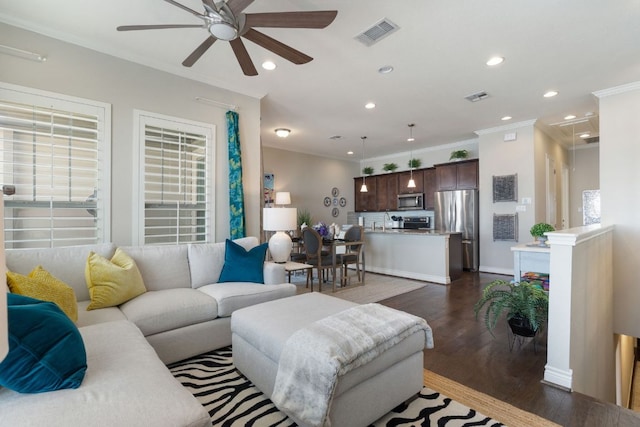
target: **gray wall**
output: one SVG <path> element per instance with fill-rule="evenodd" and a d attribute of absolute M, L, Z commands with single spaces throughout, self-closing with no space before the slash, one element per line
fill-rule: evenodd
<path fill-rule="evenodd" d="M 28 47 L 35 52 L 46 52 L 48 59 L 43 64 L 3 54 L 0 70 L 0 80 L 7 83 L 105 102 L 112 104 L 111 240 L 122 246 L 132 241 L 132 180 L 136 173 L 132 160 L 133 110 L 138 109 L 216 125 L 216 174 L 215 179 L 216 229 L 215 240 L 220 241 L 229 236 L 228 213 L 228 178 L 227 131 L 225 117 L 226 109 L 196 102 L 194 97 L 198 96 L 239 106 L 240 126 L 243 160 L 247 234 L 258 236 L 260 231 L 261 188 L 259 123 L 260 109 L 259 100 L 166 73 L 44 36 L 0 23 L 3 45 Z"/>

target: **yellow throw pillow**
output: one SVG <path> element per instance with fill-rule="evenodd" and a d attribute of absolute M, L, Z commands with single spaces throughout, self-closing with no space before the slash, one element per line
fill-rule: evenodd
<path fill-rule="evenodd" d="M 118 247 L 111 261 L 93 252 L 89 253 L 85 271 L 85 276 L 91 300 L 87 310 L 110 307 L 119 305 L 147 291 L 146 290 L 142 277 L 134 260 Z"/>
<path fill-rule="evenodd" d="M 41 266 L 37 266 L 26 276 L 12 272 L 7 272 L 7 281 L 10 291 L 13 293 L 31 297 L 36 299 L 55 303 L 72 321 L 76 322 L 78 318 L 77 313 L 77 303 L 75 294 L 72 288 L 52 275 Z"/>

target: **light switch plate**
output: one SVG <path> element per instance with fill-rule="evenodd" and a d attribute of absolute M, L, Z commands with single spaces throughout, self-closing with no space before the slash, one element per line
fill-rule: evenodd
<path fill-rule="evenodd" d="M 526 206 L 524 205 L 517 205 L 516 208 L 516 212 L 526 212 Z"/>
<path fill-rule="evenodd" d="M 515 141 L 517 138 L 517 133 L 515 132 L 511 132 L 513 133 L 505 133 L 504 136 L 504 141 Z"/>

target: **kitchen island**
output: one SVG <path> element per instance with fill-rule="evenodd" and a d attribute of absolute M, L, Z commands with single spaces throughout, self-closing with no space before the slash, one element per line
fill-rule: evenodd
<path fill-rule="evenodd" d="M 365 249 L 367 260 L 366 271 L 444 284 L 448 284 L 460 276 L 462 269 L 462 250 L 461 233 L 442 233 L 431 230 L 389 229 L 384 230 L 376 228 L 375 230 L 365 228 Z"/>

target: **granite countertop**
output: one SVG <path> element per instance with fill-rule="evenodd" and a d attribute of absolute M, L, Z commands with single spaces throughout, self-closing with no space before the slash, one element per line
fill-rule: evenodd
<path fill-rule="evenodd" d="M 384 234 L 388 234 L 417 235 L 421 235 L 440 236 L 454 234 L 459 234 L 461 233 L 443 232 L 439 232 L 432 229 L 388 229 L 376 228 L 374 231 L 370 228 L 365 228 L 365 234 L 369 233 Z"/>

